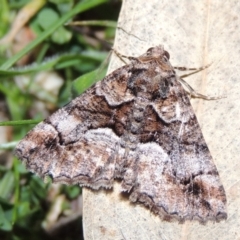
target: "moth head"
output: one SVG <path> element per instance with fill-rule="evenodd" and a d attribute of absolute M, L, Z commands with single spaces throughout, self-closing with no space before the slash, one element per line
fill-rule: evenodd
<path fill-rule="evenodd" d="M 158 46 L 149 48 L 146 53 L 145 55 L 149 57 L 156 58 L 165 58 L 165 59 L 167 62 L 170 58 L 170 54 L 166 51 L 164 49 L 162 45 L 160 45 Z"/>
<path fill-rule="evenodd" d="M 162 45 L 160 45 L 158 46 L 149 48 L 146 53 L 141 56 L 138 58 L 141 62 L 145 62 L 156 61 L 161 65 L 161 64 L 165 64 L 170 65 L 169 61 L 170 57 L 170 54 L 166 51 L 164 49 Z"/>

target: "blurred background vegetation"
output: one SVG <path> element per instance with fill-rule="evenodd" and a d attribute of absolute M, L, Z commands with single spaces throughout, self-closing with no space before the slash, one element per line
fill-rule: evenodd
<path fill-rule="evenodd" d="M 20 161 L 13 156 L 13 150 L 17 142 L 37 123 L 81 93 L 95 82 L 103 77 L 105 73 L 108 54 L 113 42 L 117 20 L 121 5 L 121 1 L 113 0 L 83 0 L 79 1 L 53 0 L 46 1 L 42 0 L 0 0 L 0 123 L 0 240 L 11 239 L 15 240 L 26 239 L 62 239 L 83 239 L 82 224 L 81 220 L 82 214 L 82 206 L 81 189 L 77 186 L 71 186 L 51 184 L 45 184 L 40 178 L 28 172 Z"/>

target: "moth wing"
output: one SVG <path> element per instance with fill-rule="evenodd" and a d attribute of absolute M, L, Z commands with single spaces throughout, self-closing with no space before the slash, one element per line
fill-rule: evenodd
<path fill-rule="evenodd" d="M 129 165 L 127 166 L 122 185 L 123 191 L 130 191 L 130 201 L 142 203 L 166 220 L 176 219 L 181 222 L 182 221 L 195 219 L 203 223 L 209 220 L 218 221 L 227 218 L 226 209 L 226 197 L 225 192 L 220 180 L 219 175 L 208 148 L 193 110 L 187 95 L 185 91 L 179 82 L 175 81 L 170 89 L 167 97 L 163 99 L 157 99 L 145 109 L 145 119 L 142 125 L 142 130 L 139 136 L 141 140 L 135 151 L 130 152 L 128 158 Z"/>
<path fill-rule="evenodd" d="M 89 186 L 96 189 L 100 187 L 111 188 L 115 174 L 117 160 L 122 158 L 123 151 L 120 146 L 120 140 L 119 136 L 123 130 L 125 122 L 127 118 L 127 103 L 117 107 L 125 101 L 129 102 L 133 97 L 127 90 L 127 83 L 123 82 L 127 74 L 127 66 L 123 69 L 118 69 L 103 79 L 80 96 L 74 99 L 68 104 L 34 127 L 16 147 L 15 152 L 19 159 L 23 160 L 29 170 L 43 177 L 48 175 L 51 176 L 54 182 L 60 182 L 72 184 L 77 182 L 82 186 Z M 114 133 L 112 129 L 116 129 L 117 133 Z M 123 112 L 120 117 L 118 112 Z M 108 93 L 109 88 L 112 90 Z M 120 84 L 122 88 L 118 88 Z"/>

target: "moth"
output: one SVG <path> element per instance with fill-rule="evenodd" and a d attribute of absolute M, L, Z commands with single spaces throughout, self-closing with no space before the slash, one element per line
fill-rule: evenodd
<path fill-rule="evenodd" d="M 197 220 L 203 224 L 209 220 L 218 222 L 227 218 L 226 205 L 226 195 L 220 180 L 219 175 L 201 131 L 188 96 L 169 61 L 169 53 L 163 49 L 163 45 L 150 48 L 146 53 L 138 57 L 129 57 L 130 63 L 117 69 L 86 91 L 33 128 L 17 145 L 15 151 L 17 157 L 25 163 L 28 169 L 41 177 L 50 176 L 54 181 L 69 184 L 76 184 L 96 190 L 100 188 L 112 188 L 115 179 L 121 179 L 121 191 L 128 194 L 131 202 L 143 204 L 162 219 L 167 221 L 176 220 L 180 222 L 187 220 Z"/>

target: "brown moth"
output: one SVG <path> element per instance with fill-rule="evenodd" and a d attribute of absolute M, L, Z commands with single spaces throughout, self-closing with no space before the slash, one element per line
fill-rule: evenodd
<path fill-rule="evenodd" d="M 179 81 L 179 79 L 169 61 L 169 54 L 160 45 L 149 49 L 145 54 L 138 57 L 129 57 L 130 63 L 116 70 L 94 85 L 84 93 L 56 112 L 32 129 L 16 147 L 15 153 L 26 165 L 29 170 L 42 177 L 49 176 L 56 182 L 71 184 L 77 184 L 95 189 L 104 188 L 112 188 L 115 178 L 121 179 L 122 192 L 128 193 L 131 202 L 142 203 L 164 220 L 177 220 L 181 222 L 194 219 L 204 223 L 210 220 L 219 221 L 227 218 L 226 207 L 226 196 L 217 171 L 186 92 Z"/>

